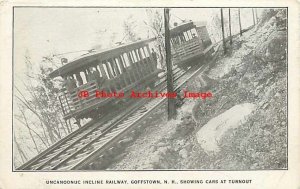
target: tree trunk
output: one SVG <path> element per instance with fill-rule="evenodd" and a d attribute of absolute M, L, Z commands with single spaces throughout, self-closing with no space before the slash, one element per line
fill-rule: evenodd
<path fill-rule="evenodd" d="M 28 161 L 28 159 L 24 152 L 20 146 L 16 139 L 15 134 L 13 134 L 15 144 L 19 153 L 22 160 L 22 163 L 24 163 Z"/>
<path fill-rule="evenodd" d="M 25 124 L 29 132 L 31 138 L 33 142 L 35 147 L 38 154 L 40 153 L 40 151 L 33 136 L 30 128 L 28 124 L 27 119 L 23 111 L 21 111 L 22 114 L 25 121 Z"/>
<path fill-rule="evenodd" d="M 239 7 L 238 12 L 239 24 L 240 32 L 240 36 L 242 36 L 242 31 L 241 20 L 240 13 L 240 9 Z"/>
<path fill-rule="evenodd" d="M 47 140 L 47 136 L 46 135 L 43 137 L 33 129 L 31 127 L 30 128 L 28 124 L 28 127 L 25 122 L 24 122 L 20 119 L 17 117 L 15 117 L 18 121 L 24 125 L 38 137 L 45 146 L 47 149 L 49 145 L 50 147 L 50 145 Z M 35 123 L 34 125 L 36 126 Z"/>
<path fill-rule="evenodd" d="M 220 11 L 221 9 L 221 22 L 222 32 L 223 46 L 224 54 L 226 54 L 226 44 L 224 30 L 224 23 L 223 14 L 223 10 L 221 7 Z"/>
<path fill-rule="evenodd" d="M 52 131 L 51 127 L 47 122 L 46 120 L 45 122 L 45 118 L 40 116 L 38 112 L 30 106 L 30 104 L 19 90 L 16 88 L 17 90 L 24 99 L 23 101 L 20 97 L 16 96 L 16 98 L 26 106 L 30 111 L 36 115 L 39 119 L 46 127 L 51 143 L 54 143 L 56 140 L 55 135 L 54 137 L 53 130 Z"/>
<path fill-rule="evenodd" d="M 228 12 L 229 14 L 229 29 L 230 41 L 230 45 L 232 45 L 232 38 L 231 25 L 231 12 L 230 7 Z"/>

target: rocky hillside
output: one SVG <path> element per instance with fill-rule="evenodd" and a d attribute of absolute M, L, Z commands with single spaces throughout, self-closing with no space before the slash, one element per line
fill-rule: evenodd
<path fill-rule="evenodd" d="M 186 100 L 184 105 L 179 110 L 178 119 L 168 122 L 165 118 L 165 109 L 158 110 L 153 116 L 152 122 L 132 145 L 126 149 L 121 159 L 108 169 L 215 169 L 238 170 L 261 169 L 287 169 L 287 44 L 286 12 L 282 10 L 270 10 L 264 13 L 260 23 L 240 37 L 235 38 L 232 46 L 226 45 L 230 47 L 228 55 L 219 55 L 215 64 L 210 65 L 206 72 L 188 84 L 188 91 L 212 91 L 213 97 L 206 100 Z"/>

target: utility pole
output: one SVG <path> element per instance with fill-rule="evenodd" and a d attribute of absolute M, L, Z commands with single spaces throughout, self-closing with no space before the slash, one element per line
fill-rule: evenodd
<path fill-rule="evenodd" d="M 231 26 L 231 12 L 230 7 L 228 12 L 229 14 L 229 27 L 230 41 L 230 45 L 232 45 L 232 39 Z"/>
<path fill-rule="evenodd" d="M 222 31 L 223 45 L 224 54 L 226 54 L 226 44 L 224 32 L 224 23 L 223 14 L 223 10 L 221 7 L 221 21 Z"/>
<path fill-rule="evenodd" d="M 168 93 L 172 93 L 174 92 L 173 79 L 172 65 L 171 58 L 171 50 L 170 39 L 169 20 L 169 10 L 168 8 L 164 8 L 164 17 L 165 35 L 165 42 L 166 58 L 167 76 L 167 91 Z M 168 120 L 170 120 L 176 117 L 176 108 L 175 99 L 173 98 L 168 98 Z"/>
<path fill-rule="evenodd" d="M 242 36 L 242 31 L 241 22 L 240 13 L 240 9 L 239 7 L 238 12 L 239 23 L 240 31 L 240 36 Z"/>
<path fill-rule="evenodd" d="M 255 19 L 254 12 L 254 8 L 252 8 L 252 12 L 253 20 L 253 25 L 255 25 Z"/>
<path fill-rule="evenodd" d="M 257 24 L 258 22 L 257 9 L 255 9 L 256 22 Z"/>

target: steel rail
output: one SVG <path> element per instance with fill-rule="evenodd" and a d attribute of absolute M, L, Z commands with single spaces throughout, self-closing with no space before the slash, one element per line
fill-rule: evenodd
<path fill-rule="evenodd" d="M 97 120 L 93 120 L 89 122 L 85 125 L 78 129 L 52 145 L 40 154 L 36 156 L 21 166 L 16 169 L 19 170 L 34 170 L 41 169 L 47 165 L 45 164 L 51 162 L 54 158 L 55 157 L 62 154 L 65 150 L 69 150 L 71 146 L 73 146 L 84 137 L 96 129 L 100 126 L 111 120 L 116 112 L 112 113 L 102 118 L 99 122 L 98 118 Z M 163 83 L 165 79 L 162 78 L 166 76 L 163 74 L 156 85 L 158 87 Z M 181 71 L 177 68 L 174 69 L 175 73 L 173 74 L 177 74 Z M 119 118 L 123 116 L 126 116 L 126 112 L 122 114 L 120 114 L 116 117 Z M 67 143 L 72 143 L 70 144 L 66 146 Z M 61 148 L 65 146 L 67 147 L 63 148 Z"/>
<path fill-rule="evenodd" d="M 105 155 L 106 150 L 112 148 L 115 143 L 120 140 L 128 134 L 137 124 L 141 122 L 154 110 L 158 107 L 162 105 L 166 100 L 166 98 L 159 99 L 157 98 L 145 105 L 146 106 L 148 105 L 146 112 L 136 112 L 132 114 L 126 119 L 127 123 L 125 122 L 116 123 L 116 125 L 112 126 L 106 131 L 105 131 L 101 137 L 94 139 L 91 143 L 86 146 L 86 148 L 93 145 L 93 150 L 88 154 L 84 157 L 79 156 L 79 158 L 74 157 L 72 160 L 70 159 L 71 164 L 66 164 L 68 160 L 63 162 L 55 168 L 59 168 L 61 166 L 67 165 L 67 169 L 73 170 L 77 170 L 82 168 L 90 163 L 92 163 L 94 159 L 96 159 L 101 156 Z M 206 64 L 189 74 L 183 74 L 174 80 L 179 81 L 180 77 L 187 75 L 187 77 L 183 79 L 180 83 L 175 86 L 175 91 L 179 89 L 191 79 L 201 73 L 206 69 L 209 64 Z M 210 62 L 215 60 L 215 55 L 214 57 Z M 165 88 L 163 92 L 167 91 Z M 76 155 L 80 154 L 80 152 Z"/>
<path fill-rule="evenodd" d="M 68 170 L 68 169 L 72 170 L 81 168 L 89 163 L 97 156 L 102 153 L 110 147 L 117 141 L 126 135 L 135 125 L 143 120 L 147 115 L 164 102 L 166 98 L 161 99 L 141 99 L 124 112 L 122 112 L 112 120 L 109 120 L 113 117 L 113 113 L 108 116 L 104 116 L 104 120 L 93 120 L 56 143 L 46 150 L 34 158 L 17 169 L 18 170 Z M 175 76 L 174 81 L 176 82 L 183 77 L 183 81 L 174 89 L 177 90 L 190 79 L 205 69 L 202 69 L 210 64 L 206 63 L 200 67 L 195 66 L 187 71 L 182 70 L 176 67 L 173 71 Z M 163 90 L 166 88 L 165 81 L 166 72 L 164 73 L 155 85 L 157 90 Z M 218 47 L 213 57 L 209 62 L 212 62 L 219 49 Z M 142 107 L 147 107 L 147 111 L 141 111 Z"/>

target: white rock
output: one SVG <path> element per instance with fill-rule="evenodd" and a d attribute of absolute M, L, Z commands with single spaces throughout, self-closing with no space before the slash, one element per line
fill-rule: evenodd
<path fill-rule="evenodd" d="M 182 146 L 183 146 L 185 142 L 183 141 L 185 140 L 177 140 L 176 143 L 177 145 Z"/>
<path fill-rule="evenodd" d="M 179 151 L 179 155 L 183 158 L 187 158 L 188 157 L 188 153 L 186 149 L 183 149 Z"/>
<path fill-rule="evenodd" d="M 253 104 L 249 103 L 245 103 L 243 104 L 237 105 L 228 110 L 223 113 L 212 119 L 205 125 L 196 133 L 196 137 L 198 142 L 201 146 L 207 153 L 212 152 L 217 152 L 220 150 L 218 144 L 218 143 L 222 138 L 225 132 L 230 129 L 236 128 L 242 124 L 246 122 L 247 119 L 253 110 L 257 107 Z"/>

